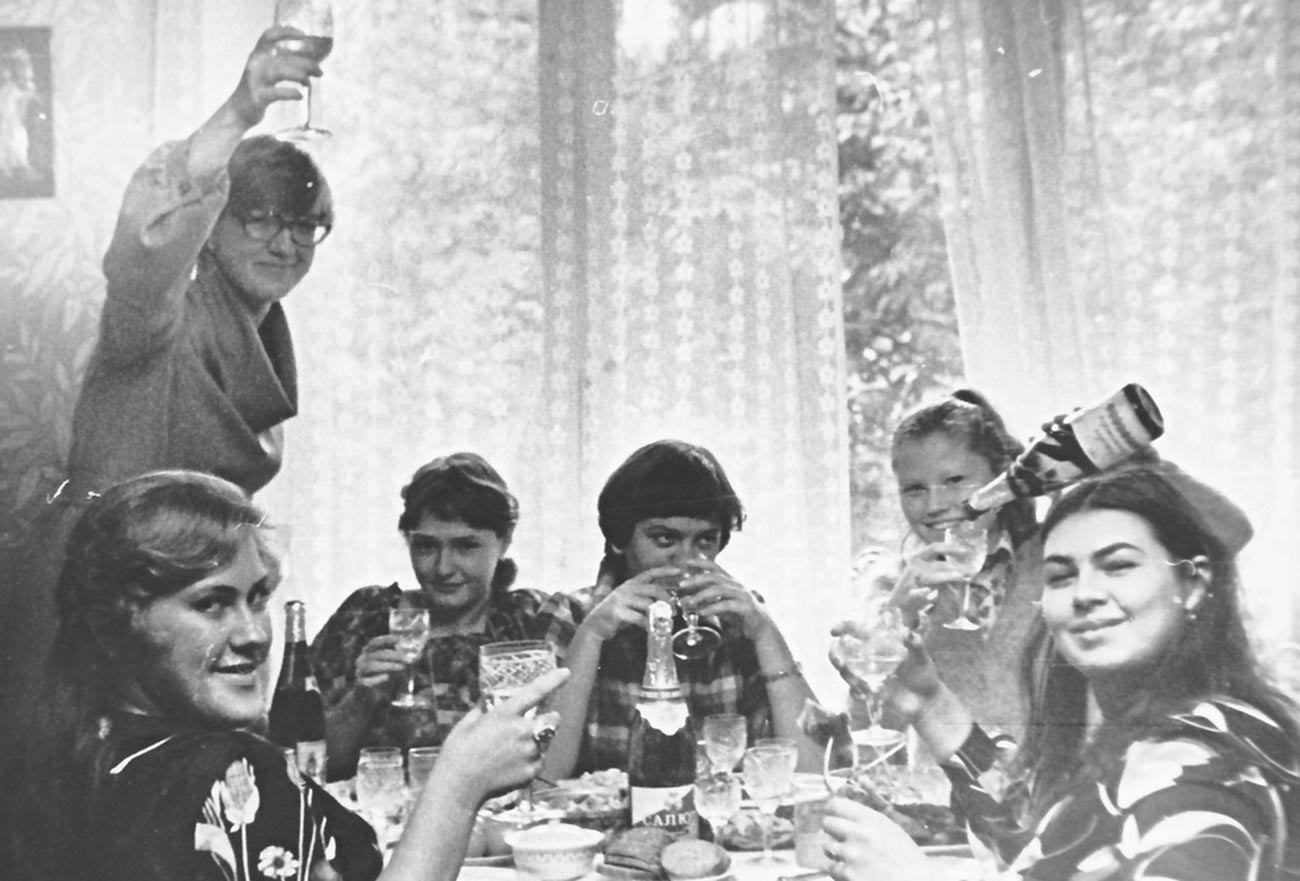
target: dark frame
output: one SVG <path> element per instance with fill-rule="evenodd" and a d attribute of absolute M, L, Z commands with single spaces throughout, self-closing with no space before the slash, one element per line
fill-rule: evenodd
<path fill-rule="evenodd" d="M 0 199 L 51 197 L 55 195 L 54 164 L 53 104 L 50 52 L 51 27 L 1 27 L 0 32 Z"/>

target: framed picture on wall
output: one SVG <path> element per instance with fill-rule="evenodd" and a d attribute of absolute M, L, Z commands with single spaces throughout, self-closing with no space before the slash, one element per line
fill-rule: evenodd
<path fill-rule="evenodd" d="M 55 193 L 51 66 L 50 48 L 51 29 L 47 27 L 0 27 L 0 199 L 52 197 Z"/>

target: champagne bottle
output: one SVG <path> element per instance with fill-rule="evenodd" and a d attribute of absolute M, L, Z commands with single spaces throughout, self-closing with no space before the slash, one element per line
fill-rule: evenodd
<path fill-rule="evenodd" d="M 1046 426 L 1044 435 L 1031 443 L 1006 472 L 975 492 L 965 503 L 966 514 L 972 518 L 1016 499 L 1043 495 L 1123 461 L 1147 447 L 1164 433 L 1163 417 L 1148 391 L 1136 383 L 1129 383 L 1100 402 L 1055 420 Z"/>
<path fill-rule="evenodd" d="M 629 740 L 628 774 L 632 825 L 655 825 L 686 836 L 695 836 L 697 823 L 693 797 L 696 733 L 681 690 L 671 646 L 673 626 L 672 608 L 666 601 L 655 601 L 648 610 L 646 667 Z"/>
<path fill-rule="evenodd" d="M 323 701 L 311 669 L 306 637 L 305 606 L 300 600 L 286 602 L 286 623 L 284 656 L 269 715 L 269 738 L 281 747 L 294 750 L 299 771 L 324 783 L 327 758 Z"/>

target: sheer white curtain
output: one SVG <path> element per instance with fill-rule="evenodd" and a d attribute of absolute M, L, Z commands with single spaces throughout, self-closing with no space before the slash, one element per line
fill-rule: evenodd
<path fill-rule="evenodd" d="M 634 448 L 657 437 L 676 436 L 711 447 L 727 468 L 751 516 L 722 562 L 768 597 L 816 679 L 833 676 L 822 658 L 828 614 L 812 600 L 837 596 L 847 578 L 848 512 L 833 115 L 833 9 L 829 0 L 720 3 L 445 0 L 427 5 L 377 0 L 338 6 L 336 49 L 322 82 L 325 119 L 337 135 L 319 150 L 338 202 L 338 227 L 289 305 L 299 353 L 302 412 L 289 428 L 285 470 L 264 494 L 289 537 L 289 594 L 309 597 L 316 627 L 347 592 L 365 583 L 410 579 L 395 528 L 401 484 L 427 458 L 458 448 L 479 450 L 495 463 L 520 497 L 523 517 L 513 547 L 524 585 L 559 591 L 591 583 L 601 551 L 594 500 L 607 474 Z"/>
<path fill-rule="evenodd" d="M 848 515 L 842 333 L 835 176 L 833 4 L 829 0 L 710 2 L 639 0 L 576 3 L 555 0 L 541 3 L 542 154 L 546 315 L 543 442 L 551 455 L 538 463 L 547 535 L 545 569 L 565 573 L 574 587 L 591 581 L 599 554 L 593 501 L 606 476 L 634 447 L 667 435 L 706 445 L 720 456 L 751 517 L 722 560 L 743 581 L 764 593 L 816 681 L 830 682 L 823 658 L 828 609 L 847 581 Z"/>
<path fill-rule="evenodd" d="M 922 0 L 918 11 L 929 21 L 931 39 L 916 49 L 932 73 L 930 102 L 939 122 L 946 218 L 968 377 L 1007 409 L 1012 423 L 1027 434 L 1043 419 L 1135 379 L 1151 389 L 1167 417 L 1162 452 L 1229 493 L 1248 509 L 1258 536 L 1245 557 L 1247 591 L 1260 635 L 1271 640 L 1295 634 L 1296 584 L 1289 555 L 1297 528 L 1300 463 L 1294 412 L 1300 401 L 1296 259 L 1298 246 L 1297 169 L 1300 163 L 1297 10 L 1287 0 L 1258 4 L 1165 0 L 1134 4 L 1118 0 Z"/>

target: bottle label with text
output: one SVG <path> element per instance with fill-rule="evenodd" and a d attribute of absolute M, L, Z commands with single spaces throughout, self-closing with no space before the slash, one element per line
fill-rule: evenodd
<path fill-rule="evenodd" d="M 693 799 L 693 785 L 669 787 L 630 787 L 631 822 L 633 826 L 644 825 L 661 827 L 675 834 L 693 837 L 696 833 L 696 815 Z"/>

